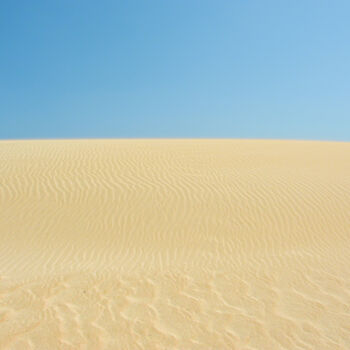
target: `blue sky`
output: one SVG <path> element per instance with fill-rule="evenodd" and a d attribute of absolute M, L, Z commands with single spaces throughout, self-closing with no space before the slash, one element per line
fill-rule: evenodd
<path fill-rule="evenodd" d="M 0 139 L 63 138 L 124 138 L 177 137 L 310 139 L 350 141 L 350 2 L 317 0 L 290 1 L 196 0 L 112 0 L 57 0 L 47 1 L 1 0 L 0 5 Z"/>

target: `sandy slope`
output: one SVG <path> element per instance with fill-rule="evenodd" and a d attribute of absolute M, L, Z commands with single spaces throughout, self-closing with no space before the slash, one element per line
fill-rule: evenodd
<path fill-rule="evenodd" d="M 0 349 L 306 349 L 350 349 L 350 143 L 282 141 L 208 140 L 65 140 L 61 141 L 1 141 L 0 149 Z"/>

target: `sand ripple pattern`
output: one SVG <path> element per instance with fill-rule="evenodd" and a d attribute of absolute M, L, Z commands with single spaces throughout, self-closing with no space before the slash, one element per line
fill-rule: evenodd
<path fill-rule="evenodd" d="M 286 141 L 199 140 L 53 140 L 47 141 L 0 141 L 0 349 L 254 349 L 350 349 L 350 143 Z"/>

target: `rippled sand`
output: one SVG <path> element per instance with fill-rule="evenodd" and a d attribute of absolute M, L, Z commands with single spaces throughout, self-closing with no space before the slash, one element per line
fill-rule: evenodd
<path fill-rule="evenodd" d="M 350 143 L 282 141 L 210 140 L 64 140 L 60 141 L 0 141 L 0 349 L 181 349 L 318 349 L 350 349 Z"/>

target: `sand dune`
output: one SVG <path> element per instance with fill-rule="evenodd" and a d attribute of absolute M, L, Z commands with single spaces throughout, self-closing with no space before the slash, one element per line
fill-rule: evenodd
<path fill-rule="evenodd" d="M 0 349 L 233 349 L 350 349 L 350 143 L 284 141 L 211 140 L 63 140 L 59 141 L 0 141 Z"/>

